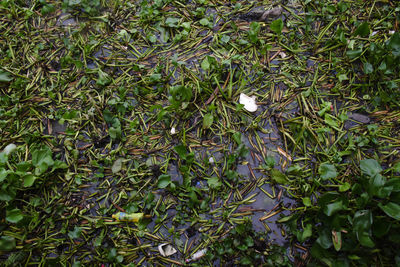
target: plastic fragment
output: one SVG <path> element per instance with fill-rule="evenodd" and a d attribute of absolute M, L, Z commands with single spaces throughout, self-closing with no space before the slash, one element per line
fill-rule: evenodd
<path fill-rule="evenodd" d="M 204 256 L 205 256 L 205 255 L 207 251 L 206 247 L 205 249 L 200 250 L 193 254 L 191 258 L 190 259 L 186 259 L 186 261 L 187 263 L 193 261 L 195 261 L 199 259 Z"/>
<path fill-rule="evenodd" d="M 158 247 L 158 249 L 161 255 L 165 257 L 167 257 L 176 253 L 177 251 L 172 245 L 165 243 L 164 244 L 160 244 Z"/>
<path fill-rule="evenodd" d="M 14 151 L 17 147 L 15 144 L 12 143 L 8 145 L 4 148 L 3 152 L 7 155 L 8 155 Z"/>
<path fill-rule="evenodd" d="M 135 222 L 137 222 L 144 217 L 144 213 L 131 213 L 119 212 L 117 213 L 112 215 L 112 218 L 118 221 Z"/>
<path fill-rule="evenodd" d="M 243 93 L 240 94 L 239 103 L 242 104 L 243 104 L 245 109 L 250 112 L 254 112 L 256 111 L 258 107 L 256 103 L 256 96 L 250 97 Z"/>

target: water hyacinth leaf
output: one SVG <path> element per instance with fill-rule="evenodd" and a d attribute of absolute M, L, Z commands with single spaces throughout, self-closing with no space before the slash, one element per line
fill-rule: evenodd
<path fill-rule="evenodd" d="M 168 17 L 165 21 L 165 25 L 171 28 L 175 28 L 179 26 L 178 25 L 179 19 L 174 17 Z"/>
<path fill-rule="evenodd" d="M 80 227 L 76 226 L 75 225 L 74 230 L 68 232 L 68 236 L 72 239 L 76 239 L 80 237 L 81 235 L 82 229 Z"/>
<path fill-rule="evenodd" d="M 374 69 L 372 64 L 368 62 L 365 62 L 364 65 L 364 72 L 365 74 L 369 74 L 373 73 Z"/>
<path fill-rule="evenodd" d="M 400 33 L 396 31 L 390 39 L 388 45 L 389 48 L 393 50 L 392 51 L 393 55 L 397 57 L 400 56 Z"/>
<path fill-rule="evenodd" d="M 343 210 L 345 208 L 342 201 L 340 200 L 341 201 L 336 201 L 332 203 L 328 204 L 324 207 L 324 212 L 327 216 L 331 216 L 338 211 Z"/>
<path fill-rule="evenodd" d="M 120 158 L 118 159 L 113 163 L 112 168 L 112 173 L 114 174 L 119 172 L 120 170 L 121 172 L 123 160 L 124 159 Z"/>
<path fill-rule="evenodd" d="M 342 246 L 342 236 L 340 231 L 337 232 L 337 231 L 332 230 L 332 240 L 334 247 L 336 251 L 340 251 L 340 250 Z"/>
<path fill-rule="evenodd" d="M 276 20 L 272 22 L 271 22 L 270 26 L 271 30 L 277 34 L 281 34 L 283 27 L 283 23 L 282 19 L 278 19 Z"/>
<path fill-rule="evenodd" d="M 6 251 L 11 250 L 15 248 L 16 244 L 15 238 L 10 236 L 1 236 L 0 239 L 0 250 L 2 251 Z"/>
<path fill-rule="evenodd" d="M 259 23 L 257 22 L 252 22 L 250 23 L 249 38 L 252 43 L 256 43 L 258 40 L 258 34 L 260 30 L 261 27 Z"/>
<path fill-rule="evenodd" d="M 22 213 L 20 209 L 17 208 L 12 210 L 7 211 L 6 220 L 11 223 L 18 223 L 21 219 L 22 221 L 23 217 Z"/>
<path fill-rule="evenodd" d="M 303 204 L 307 207 L 310 207 L 312 205 L 311 200 L 309 197 L 303 197 L 302 200 Z"/>
<path fill-rule="evenodd" d="M 370 30 L 368 22 L 364 22 L 358 26 L 354 33 L 354 36 L 360 35 L 358 36 L 364 37 L 368 36 L 370 32 Z"/>
<path fill-rule="evenodd" d="M 379 163 L 374 159 L 363 159 L 365 160 L 361 160 L 360 164 L 361 172 L 365 175 L 372 177 L 382 171 L 382 169 Z"/>
<path fill-rule="evenodd" d="M 333 179 L 331 178 L 336 178 L 338 174 L 335 166 L 326 162 L 321 164 L 318 170 L 319 173 L 321 178 L 324 180 Z"/>
<path fill-rule="evenodd" d="M 299 242 L 303 242 L 312 236 L 312 224 L 307 224 L 303 231 L 297 233 L 297 238 Z"/>
<path fill-rule="evenodd" d="M 109 75 L 105 72 L 103 72 L 103 71 L 99 69 L 98 72 L 98 78 L 96 82 L 97 85 L 102 86 L 106 86 L 110 84 L 111 83 L 111 79 Z"/>
<path fill-rule="evenodd" d="M 350 189 L 351 187 L 351 185 L 347 182 L 345 182 L 345 183 L 339 186 L 339 192 L 344 192 Z"/>
<path fill-rule="evenodd" d="M 201 64 L 201 68 L 205 71 L 209 71 L 210 69 L 210 65 L 211 65 L 209 61 L 208 62 L 208 57 L 205 57 L 202 62 Z"/>
<path fill-rule="evenodd" d="M 332 238 L 330 237 L 330 233 L 328 229 L 323 229 L 325 230 L 322 230 L 317 239 L 316 242 L 317 243 L 323 248 L 325 249 L 329 249 L 332 245 Z"/>
<path fill-rule="evenodd" d="M 374 247 L 375 245 L 371 237 L 371 226 L 373 222 L 373 219 L 372 214 L 370 210 L 359 210 L 354 214 L 353 221 L 353 230 L 355 233 L 361 245 L 368 247 Z"/>
<path fill-rule="evenodd" d="M 51 150 L 47 147 L 46 146 L 39 149 L 34 150 L 32 153 L 32 164 L 36 167 L 35 174 L 39 175 L 43 173 L 47 170 L 49 166 L 53 166 L 54 162 L 52 158 L 52 154 Z"/>
<path fill-rule="evenodd" d="M 199 23 L 203 26 L 209 26 L 210 25 L 210 21 L 206 18 L 204 18 L 200 20 Z"/>
<path fill-rule="evenodd" d="M 220 178 L 213 176 L 215 177 L 212 177 L 208 179 L 207 178 L 207 182 L 208 184 L 211 189 L 217 189 L 222 186 L 222 182 L 218 179 Z"/>
<path fill-rule="evenodd" d="M 208 113 L 204 115 L 203 122 L 203 129 L 207 129 L 210 128 L 213 122 L 214 117 L 213 116 L 211 113 Z"/>
<path fill-rule="evenodd" d="M 168 187 L 169 184 L 171 184 L 171 176 L 166 174 L 162 174 L 164 175 L 160 175 L 158 179 L 157 187 L 161 189 Z"/>
<path fill-rule="evenodd" d="M 178 145 L 174 147 L 174 149 L 181 159 L 185 159 L 186 158 L 187 150 L 185 146 L 183 145 Z"/>
<path fill-rule="evenodd" d="M 385 214 L 389 216 L 394 219 L 399 220 L 400 220 L 400 205 L 397 204 L 393 202 L 389 202 L 388 204 L 384 205 L 381 203 L 378 204 L 378 205 L 381 209 L 381 210 L 385 212 Z"/>
<path fill-rule="evenodd" d="M 277 169 L 273 168 L 270 173 L 271 175 L 272 180 L 279 184 L 287 184 L 289 181 L 287 177 L 287 176 Z"/>
<path fill-rule="evenodd" d="M 26 174 L 28 175 L 23 176 L 23 186 L 26 187 L 31 187 L 34 183 L 34 182 L 37 178 L 37 177 L 31 174 Z"/>
<path fill-rule="evenodd" d="M 10 82 L 12 79 L 12 77 L 11 77 L 9 72 L 6 72 L 0 69 L 0 82 Z"/>
<path fill-rule="evenodd" d="M 362 49 L 357 49 L 353 50 L 348 50 L 346 53 L 346 54 L 349 58 L 350 59 L 354 59 L 359 57 L 362 53 Z"/>

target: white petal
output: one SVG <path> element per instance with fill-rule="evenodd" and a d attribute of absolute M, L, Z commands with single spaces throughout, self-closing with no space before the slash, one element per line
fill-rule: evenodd
<path fill-rule="evenodd" d="M 242 93 L 240 94 L 239 103 L 242 104 L 243 104 L 245 109 L 250 112 L 254 112 L 256 111 L 258 107 L 256 103 L 255 96 L 254 97 L 250 97 Z"/>
<path fill-rule="evenodd" d="M 8 155 L 14 151 L 17 147 L 15 144 L 10 144 L 6 146 L 3 151 L 6 155 Z"/>
<path fill-rule="evenodd" d="M 170 132 L 171 134 L 172 135 L 176 134 L 176 130 L 175 127 L 172 127 Z"/>

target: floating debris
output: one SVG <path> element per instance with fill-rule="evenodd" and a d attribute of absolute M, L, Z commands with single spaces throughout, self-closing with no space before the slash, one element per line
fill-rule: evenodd
<path fill-rule="evenodd" d="M 263 7 L 259 7 L 253 10 L 246 14 L 241 15 L 240 18 L 245 20 L 252 21 L 262 21 L 266 22 L 270 19 L 276 18 L 282 14 L 282 7 L 279 6 L 271 9 L 267 10 Z"/>
<path fill-rule="evenodd" d="M 174 128 L 173 126 L 170 131 L 170 134 L 173 135 L 177 133 L 176 130 L 175 126 Z"/>
<path fill-rule="evenodd" d="M 172 255 L 176 253 L 177 251 L 172 245 L 165 243 L 160 245 L 159 244 L 158 249 L 159 251 L 162 256 L 167 257 Z"/>
<path fill-rule="evenodd" d="M 3 153 L 5 153 L 7 155 L 11 154 L 15 149 L 16 151 L 17 146 L 14 144 L 12 143 L 8 145 L 4 148 Z"/>
<path fill-rule="evenodd" d="M 117 213 L 112 215 L 112 218 L 118 221 L 133 222 L 137 222 L 144 217 L 144 213 L 131 213 L 119 212 Z"/>
<path fill-rule="evenodd" d="M 254 112 L 256 111 L 258 107 L 256 103 L 256 97 L 254 96 L 250 97 L 243 93 L 240 94 L 239 103 L 242 104 L 243 104 L 245 109 L 250 112 Z"/>
<path fill-rule="evenodd" d="M 192 261 L 195 261 L 199 259 L 204 256 L 205 256 L 205 255 L 207 251 L 206 247 L 205 249 L 200 250 L 195 253 L 191 256 L 191 258 L 186 260 L 186 263 L 188 263 Z"/>

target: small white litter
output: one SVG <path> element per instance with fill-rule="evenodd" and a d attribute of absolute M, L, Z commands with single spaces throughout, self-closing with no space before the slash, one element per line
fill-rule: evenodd
<path fill-rule="evenodd" d="M 161 255 L 165 257 L 171 256 L 172 255 L 176 253 L 177 251 L 174 247 L 169 244 L 165 243 L 164 244 L 160 244 L 158 247 L 158 249 Z"/>
<path fill-rule="evenodd" d="M 176 130 L 175 127 L 172 127 L 170 133 L 172 135 L 176 134 Z"/>
<path fill-rule="evenodd" d="M 209 158 L 209 163 L 212 164 L 214 164 L 214 158 L 212 157 Z"/>
<path fill-rule="evenodd" d="M 190 259 L 186 259 L 186 263 L 193 261 L 195 261 L 199 259 L 205 255 L 207 251 L 206 247 L 205 249 L 200 250 L 193 254 L 191 258 Z"/>
<path fill-rule="evenodd" d="M 14 151 L 17 147 L 15 144 L 10 144 L 6 146 L 3 151 L 6 155 L 8 155 Z"/>
<path fill-rule="evenodd" d="M 256 96 L 250 97 L 245 94 L 241 93 L 240 95 L 239 102 L 241 104 L 243 104 L 245 109 L 250 112 L 254 112 L 256 111 L 258 107 L 256 103 Z"/>

